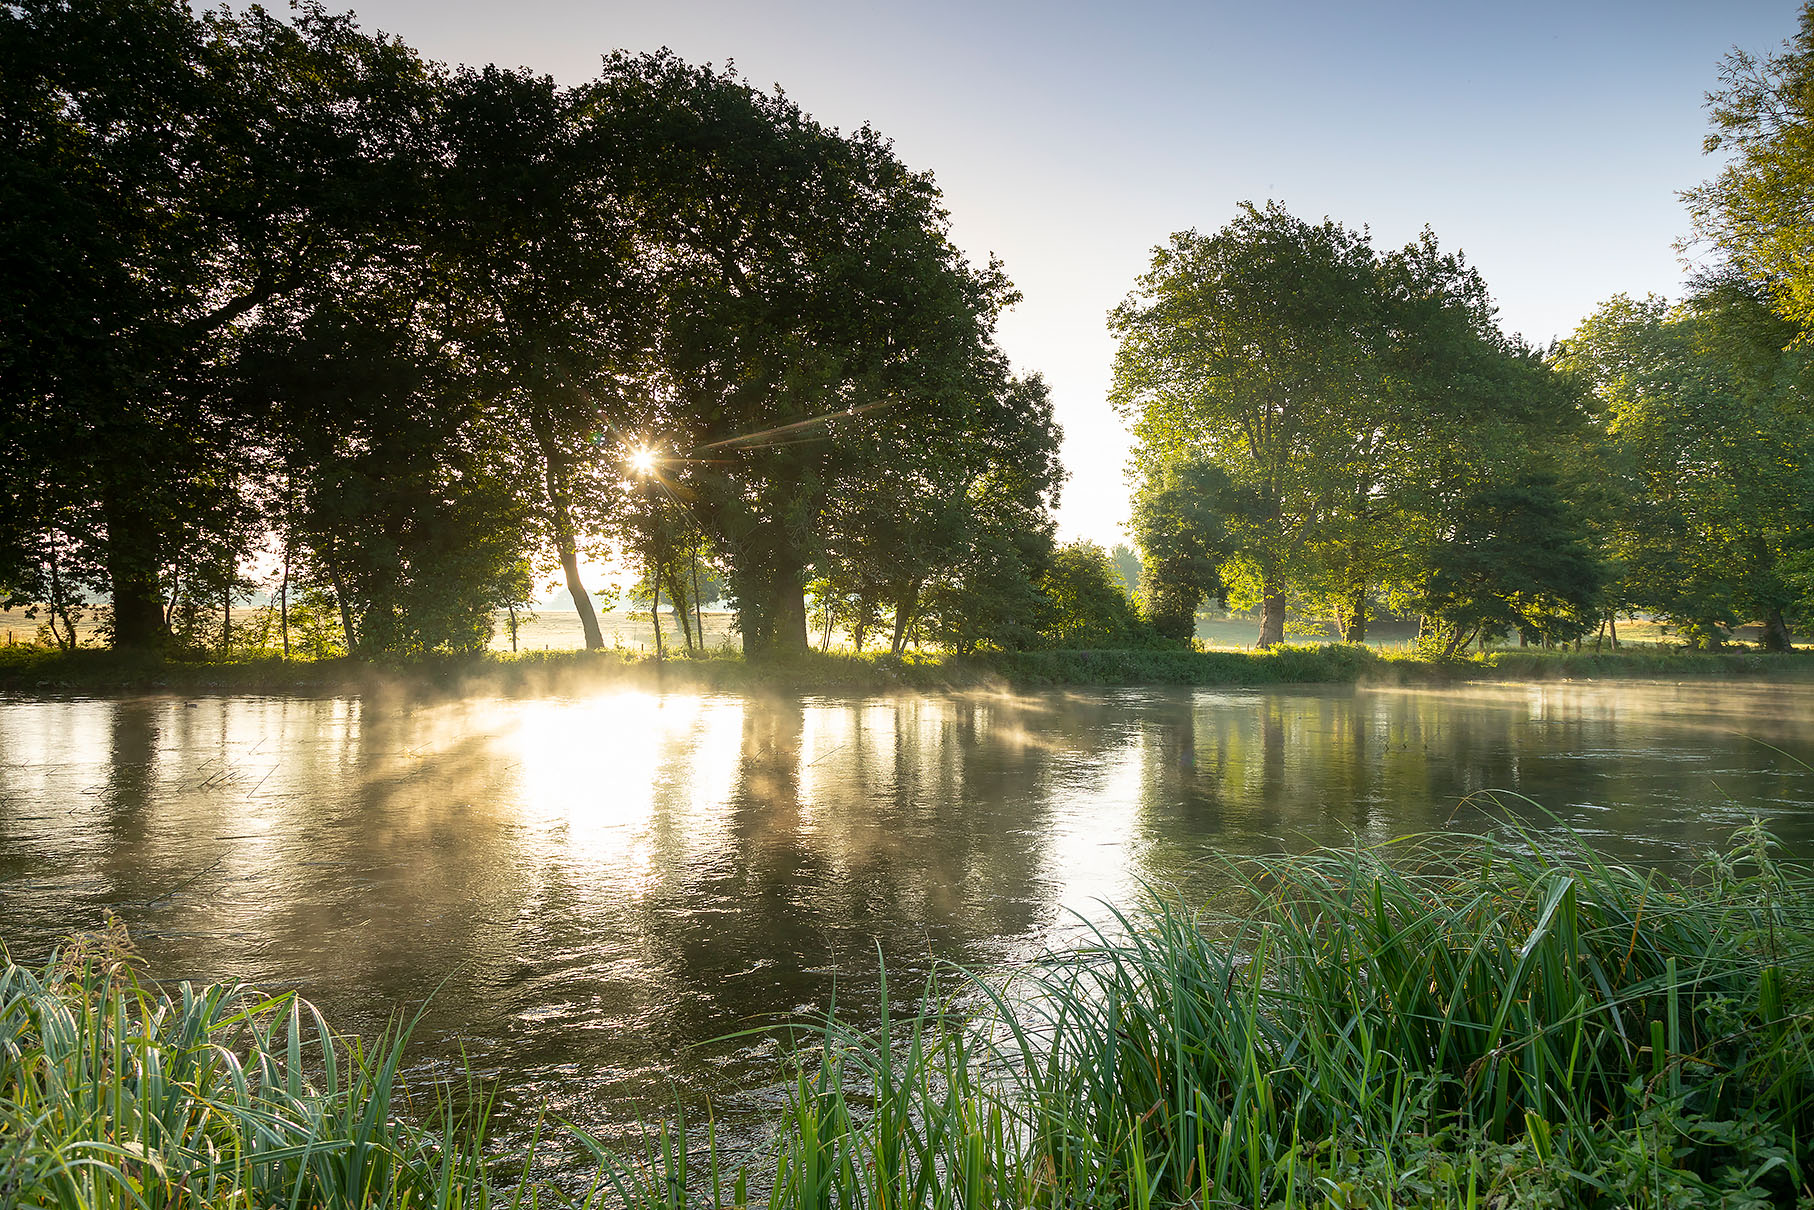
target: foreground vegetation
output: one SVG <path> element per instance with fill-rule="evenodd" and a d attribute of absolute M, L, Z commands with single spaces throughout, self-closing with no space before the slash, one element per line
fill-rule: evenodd
<path fill-rule="evenodd" d="M 298 998 L 227 987 L 158 989 L 140 981 L 120 931 L 76 943 L 42 970 L 0 969 L 0 1202 L 25 1206 L 706 1206 L 1571 1206 L 1790 1205 L 1807 1198 L 1814 1151 L 1814 1040 L 1809 1034 L 1811 872 L 1777 863 L 1760 828 L 1682 883 L 1611 864 L 1572 848 L 1433 840 L 1238 864 L 1224 911 L 1195 913 L 1162 902 L 1003 980 L 959 976 L 956 1000 L 929 995 L 918 1014 L 865 1033 L 832 1019 L 788 1065 L 781 1117 L 750 1151 L 732 1152 L 713 1131 L 677 1123 L 648 1132 L 646 1150 L 624 1155 L 579 1135 L 588 1171 L 539 1177 L 532 1141 L 512 1151 L 489 1148 L 482 1097 L 405 1084 L 403 1031 L 368 1046 L 338 1034 Z"/>

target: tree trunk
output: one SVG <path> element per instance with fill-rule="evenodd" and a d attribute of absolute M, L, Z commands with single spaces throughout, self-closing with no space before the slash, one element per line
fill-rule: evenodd
<path fill-rule="evenodd" d="M 802 569 L 796 567 L 777 577 L 776 607 L 777 613 L 773 639 L 776 653 L 786 655 L 804 654 L 810 647 Z"/>
<path fill-rule="evenodd" d="M 684 590 L 685 582 L 677 567 L 669 566 L 666 576 L 672 612 L 682 632 L 684 648 L 689 654 L 696 650 L 691 612 L 688 607 Z"/>
<path fill-rule="evenodd" d="M 1763 618 L 1762 645 L 1765 651 L 1777 653 L 1786 653 L 1793 650 L 1790 634 L 1780 608 L 1772 607 L 1766 611 Z"/>
<path fill-rule="evenodd" d="M 330 585 L 333 589 L 343 628 L 343 638 L 349 655 L 357 655 L 359 651 L 358 634 L 353 618 L 353 614 L 340 572 L 332 556 L 331 546 L 325 558 L 329 575 Z"/>
<path fill-rule="evenodd" d="M 1362 643 L 1366 640 L 1369 618 L 1369 607 L 1364 590 L 1356 590 L 1352 599 L 1345 641 L 1351 643 Z"/>
<path fill-rule="evenodd" d="M 1283 642 L 1285 617 L 1285 597 L 1283 589 L 1269 582 L 1263 589 L 1263 595 L 1259 637 L 1256 645 L 1264 651 Z"/>
<path fill-rule="evenodd" d="M 602 634 L 594 607 L 580 577 L 576 548 L 569 529 L 563 538 L 557 531 L 557 546 L 566 585 L 581 623 L 587 650 L 595 650 L 603 647 Z"/>
<path fill-rule="evenodd" d="M 568 590 L 581 623 L 587 650 L 596 650 L 603 647 L 602 635 L 595 611 L 579 574 L 576 541 L 565 479 L 565 461 L 555 441 L 551 420 L 538 411 L 532 412 L 530 426 L 543 459 L 544 481 L 552 533 Z"/>
<path fill-rule="evenodd" d="M 1609 613 L 1608 620 L 1609 641 L 1613 651 L 1619 651 L 1619 641 L 1617 629 L 1616 612 Z"/>
<path fill-rule="evenodd" d="M 705 651 L 701 598 L 698 571 L 698 551 L 696 543 L 692 552 L 691 565 L 692 590 L 692 606 L 699 653 L 703 655 Z"/>
<path fill-rule="evenodd" d="M 286 535 L 284 550 L 283 576 L 280 591 L 280 629 L 283 658 L 287 660 L 290 654 L 289 630 L 288 592 L 290 580 L 290 542 Z"/>
<path fill-rule="evenodd" d="M 895 614 L 893 631 L 890 647 L 890 655 L 898 657 L 903 653 L 907 630 L 917 606 L 921 585 L 917 579 L 909 582 L 901 597 L 895 604 Z"/>
<path fill-rule="evenodd" d="M 804 592 L 803 562 L 784 537 L 752 544 L 756 563 L 743 574 L 744 582 L 739 619 L 743 631 L 745 659 L 796 656 L 810 650 Z"/>
<path fill-rule="evenodd" d="M 58 544 L 53 536 L 49 553 L 49 567 L 51 595 L 49 625 L 53 639 L 60 650 L 66 653 L 75 650 L 75 633 L 73 620 L 68 610 L 67 599 L 61 577 Z M 9 631 L 9 646 L 11 646 L 11 632 Z"/>
<path fill-rule="evenodd" d="M 162 649 L 168 636 L 168 626 L 157 581 L 158 530 L 153 519 L 144 508 L 112 490 L 102 502 L 108 533 L 106 562 L 110 583 L 113 613 L 113 647 L 124 651 L 153 652 Z"/>
<path fill-rule="evenodd" d="M 660 576 L 651 576 L 651 619 L 654 632 L 656 660 L 661 661 L 664 657 L 663 637 L 659 615 L 659 607 L 661 591 L 660 586 Z"/>
<path fill-rule="evenodd" d="M 746 660 L 759 660 L 769 647 L 772 630 L 772 587 L 765 578 L 759 576 L 754 568 L 733 570 L 735 593 L 737 628 L 740 632 L 742 649 Z"/>

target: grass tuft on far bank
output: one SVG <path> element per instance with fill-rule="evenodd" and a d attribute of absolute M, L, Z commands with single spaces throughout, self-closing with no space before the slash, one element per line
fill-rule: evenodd
<path fill-rule="evenodd" d="M 483 1099 L 412 1089 L 403 1077 L 404 1035 L 368 1047 L 335 1033 L 298 998 L 227 987 L 157 989 L 140 980 L 118 935 L 77 943 L 43 969 L 0 968 L 0 1203 L 12 1206 L 189 1208 L 491 1206 L 862 1208 L 1325 1206 L 1747 1207 L 1806 1204 L 1814 1155 L 1814 1036 L 1810 1036 L 1814 878 L 1779 861 L 1756 828 L 1683 882 L 1604 862 L 1585 849 L 1453 838 L 1230 864 L 1235 901 L 1212 914 L 1161 901 L 1123 917 L 1089 944 L 995 978 L 956 977 L 956 1000 L 927 996 L 919 1012 L 867 1032 L 832 1019 L 777 1074 L 785 1095 L 765 1140 L 740 1153 L 682 1122 L 650 1130 L 645 1149 L 625 1155 L 579 1135 L 589 1166 L 555 1181 L 537 1176 L 531 1148 L 500 1152 L 487 1143 Z"/>

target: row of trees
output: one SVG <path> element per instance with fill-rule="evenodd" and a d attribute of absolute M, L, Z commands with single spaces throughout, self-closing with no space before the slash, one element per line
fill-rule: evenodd
<path fill-rule="evenodd" d="M 1348 639 L 1364 637 L 1370 616 L 1382 609 L 1419 618 L 1424 639 L 1447 652 L 1510 633 L 1551 642 L 1576 639 L 1633 611 L 1662 618 L 1697 646 L 1717 647 L 1737 624 L 1759 622 L 1765 648 L 1787 650 L 1791 626 L 1814 624 L 1814 234 L 1814 7 L 1807 4 L 1796 40 L 1766 60 L 1735 52 L 1710 103 L 1715 127 L 1706 148 L 1731 155 L 1719 177 L 1686 194 L 1699 240 L 1712 251 L 1682 304 L 1614 297 L 1563 342 L 1540 351 L 1500 332 L 1481 277 L 1428 233 L 1403 249 L 1377 250 L 1366 233 L 1300 220 L 1278 205 L 1248 206 L 1222 231 L 1175 235 L 1110 320 L 1119 341 L 1112 398 L 1137 435 L 1134 529 L 1146 563 L 1141 592 L 1147 616 L 1166 634 L 1188 635 L 1196 607 L 1209 595 L 1260 608 L 1262 645 L 1281 640 L 1287 608 L 1328 620 Z"/>
<path fill-rule="evenodd" d="M 559 566 L 591 647 L 603 641 L 580 568 L 589 551 L 622 550 L 669 601 L 697 607 L 700 561 L 723 577 L 750 653 L 804 649 L 809 581 L 859 635 L 887 632 L 897 650 L 915 626 L 968 643 L 1014 641 L 1009 621 L 964 621 L 964 611 L 1037 596 L 1054 553 L 1050 512 L 1062 477 L 1050 401 L 1040 379 L 1014 377 L 993 338 L 995 318 L 1016 296 L 999 265 L 972 266 L 952 246 L 935 182 L 905 167 L 879 133 L 820 127 L 783 96 L 666 54 L 608 57 L 596 79 L 568 88 L 524 70 L 444 68 L 315 5 L 286 22 L 257 9 L 196 13 L 179 0 L 21 0 L 0 12 L 0 211 L 9 216 L 0 254 L 0 595 L 48 609 L 60 635 L 83 600 L 105 597 L 115 646 L 142 650 L 225 620 L 262 557 L 284 604 L 299 596 L 337 616 L 347 648 L 362 653 L 470 649 L 488 640 L 493 610 L 527 601 L 539 570 Z"/>
<path fill-rule="evenodd" d="M 1143 560 L 1138 617 L 1117 585 L 1132 573 L 1088 543 L 1055 548 L 1050 514 L 1063 473 L 1045 384 L 1013 375 L 993 338 L 997 315 L 1017 297 L 999 265 L 972 266 L 951 245 L 937 187 L 872 130 L 832 131 L 731 73 L 661 55 L 611 55 L 596 78 L 571 88 L 523 70 L 444 68 L 325 9 L 196 13 L 178 0 L 27 0 L 0 8 L 0 342 L 0 601 L 41 609 L 63 643 L 85 602 L 104 599 L 112 642 L 134 650 L 231 633 L 231 609 L 261 573 L 319 652 L 326 622 L 359 654 L 473 649 L 557 567 L 592 647 L 603 642 L 581 565 L 607 548 L 639 565 L 646 600 L 671 603 L 688 646 L 706 590 L 724 586 L 749 654 L 795 651 L 839 628 L 861 645 L 929 640 L 956 649 L 1186 638 L 1206 597 L 1259 607 L 1263 646 L 1282 639 L 1287 610 L 1325 619 L 1357 641 L 1382 610 L 1421 617 L 1425 639 L 1448 652 L 1504 633 L 1567 642 L 1634 610 L 1662 616 L 1703 646 L 1754 620 L 1774 648 L 1814 612 L 1814 498 L 1805 329 L 1814 321 L 1814 4 L 1782 56 L 1729 60 L 1708 146 L 1732 152 L 1731 165 L 1687 200 L 1715 259 L 1684 304 L 1614 298 L 1565 343 L 1540 351 L 1500 332 L 1481 276 L 1429 234 L 1393 250 L 1339 224 L 1249 205 L 1222 231 L 1175 235 L 1110 320 L 1119 346 L 1111 398 L 1138 435 L 1134 529 Z"/>
<path fill-rule="evenodd" d="M 1566 341 L 1540 353 L 1499 332 L 1480 277 L 1427 234 L 1406 248 L 1384 252 L 1335 222 L 1307 223 L 1275 205 L 1250 207 L 1219 233 L 1176 235 L 1111 321 L 1120 339 L 1113 395 L 1139 439 L 1134 529 L 1144 556 L 1145 612 L 1167 634 L 1188 635 L 1197 606 L 1210 595 L 1260 607 L 1262 645 L 1281 640 L 1287 608 L 1329 620 L 1346 640 L 1360 639 L 1378 610 L 1421 618 L 1424 639 L 1446 651 L 1509 634 L 1566 643 L 1634 611 L 1663 618 L 1698 645 L 1716 647 L 1736 624 L 1761 621 L 1765 647 L 1787 649 L 1790 624 L 1814 620 L 1814 379 L 1797 328 L 1773 311 L 1768 290 L 1729 267 L 1705 278 L 1681 306 L 1615 297 Z"/>
<path fill-rule="evenodd" d="M 1182 232 L 1156 254 L 1153 266 L 1111 320 L 1120 341 L 1112 398 L 1133 423 L 1143 475 L 1134 524 L 1150 568 L 1149 610 L 1167 630 L 1182 631 L 1201 596 L 1215 591 L 1260 607 L 1262 646 L 1281 641 L 1287 608 L 1332 617 L 1345 640 L 1361 640 L 1381 599 L 1401 610 L 1415 596 L 1420 612 L 1448 627 L 1455 647 L 1502 621 L 1479 580 L 1471 548 L 1519 524 L 1523 511 L 1556 509 L 1556 453 L 1585 431 L 1575 396 L 1536 352 L 1500 335 L 1480 276 L 1428 234 L 1403 249 L 1380 253 L 1365 236 L 1333 222 L 1307 223 L 1272 204 L 1246 207 L 1233 224 L 1211 235 Z M 1537 549 L 1553 567 L 1520 569 L 1548 583 L 1520 586 L 1528 619 L 1550 635 L 1584 625 L 1595 578 L 1585 560 L 1546 541 Z"/>

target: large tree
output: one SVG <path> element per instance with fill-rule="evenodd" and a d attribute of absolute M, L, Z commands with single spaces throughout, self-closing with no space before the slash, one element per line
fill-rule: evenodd
<path fill-rule="evenodd" d="M 49 600 L 63 638 L 86 589 L 109 591 L 119 646 L 157 647 L 185 598 L 230 604 L 251 546 L 274 533 L 288 567 L 340 606 L 349 647 L 360 652 L 472 645 L 483 601 L 515 599 L 528 549 L 561 564 L 590 646 L 601 640 L 579 572 L 580 556 L 621 528 L 625 458 L 655 447 L 662 531 L 709 536 L 752 655 L 805 647 L 804 582 L 842 577 L 875 621 L 893 609 L 897 649 L 931 585 L 986 548 L 1016 552 L 1026 579 L 1049 548 L 1057 437 L 1042 383 L 1012 377 L 991 329 L 1014 293 L 997 265 L 970 266 L 951 244 L 937 186 L 870 129 L 838 133 L 734 75 L 660 56 L 613 56 L 595 81 L 567 90 L 527 71 L 433 69 L 403 47 L 308 5 L 289 23 L 257 10 L 197 14 L 172 0 L 32 0 L 0 10 L 1 195 L 17 225 L 0 284 L 0 593 Z"/>
<path fill-rule="evenodd" d="M 1210 237 L 1187 231 L 1156 251 L 1152 268 L 1110 319 L 1120 340 L 1111 399 L 1133 423 L 1145 494 L 1169 494 L 1174 512 L 1191 490 L 1166 478 L 1196 460 L 1218 470 L 1227 483 L 1196 493 L 1221 498 L 1223 564 L 1219 573 L 1234 600 L 1261 604 L 1261 645 L 1280 642 L 1287 603 L 1332 617 L 1345 639 L 1362 640 L 1376 598 L 1418 609 L 1439 547 L 1456 539 L 1472 496 L 1547 469 L 1554 446 L 1581 428 L 1581 413 L 1538 354 L 1499 332 L 1483 281 L 1459 254 L 1443 251 L 1429 231 L 1402 249 L 1378 253 L 1366 238 L 1331 222 L 1307 224 L 1274 202 L 1263 209 L 1247 205 L 1230 225 Z"/>
<path fill-rule="evenodd" d="M 988 579 L 997 593 L 1028 603 L 1034 574 L 1051 542 L 1050 513 L 1063 478 L 1050 396 L 1042 378 L 1012 379 L 1003 375 L 996 389 L 975 399 L 964 423 L 931 424 L 908 410 L 879 419 L 888 440 L 886 465 L 867 462 L 873 473 L 843 477 L 826 511 L 820 561 L 828 588 L 843 599 L 854 626 L 870 616 L 892 618 L 890 650 L 898 656 L 930 600 L 938 603 L 948 630 L 956 599 L 972 599 L 982 590 L 958 585 L 967 574 Z M 1007 585 L 1017 566 L 1027 583 Z"/>
<path fill-rule="evenodd" d="M 440 109 L 444 148 L 435 194 L 440 217 L 431 240 L 459 294 L 454 325 L 476 384 L 506 432 L 521 433 L 522 493 L 534 509 L 578 613 L 587 648 L 602 647 L 602 634 L 579 567 L 584 541 L 611 528 L 627 419 L 649 338 L 651 261 L 620 195 L 628 171 L 611 114 L 599 112 L 592 88 L 559 89 L 547 76 L 489 67 L 459 71 L 450 80 Z"/>
<path fill-rule="evenodd" d="M 1454 531 L 1441 547 L 1431 552 L 1430 570 L 1422 588 L 1423 639 L 1452 657 L 1476 637 L 1495 637 L 1508 630 L 1549 643 L 1578 640 L 1597 620 L 1605 569 L 1576 510 L 1568 503 L 1553 475 L 1527 474 L 1509 483 L 1488 485 L 1466 496 Z"/>
<path fill-rule="evenodd" d="M 1622 486 L 1606 503 L 1605 529 L 1619 575 L 1614 590 L 1620 603 L 1666 617 L 1697 645 L 1717 646 L 1731 626 L 1754 619 L 1763 625 L 1765 647 L 1780 650 L 1789 646 L 1787 623 L 1803 596 L 1785 572 L 1814 526 L 1814 467 L 1807 454 L 1814 440 L 1814 408 L 1809 407 L 1807 352 L 1792 342 L 1796 329 L 1778 317 L 1755 287 L 1730 275 L 1708 281 L 1682 306 L 1617 296 L 1591 315 L 1570 338 L 1559 362 L 1593 393 L 1607 437 L 1606 478 Z"/>
<path fill-rule="evenodd" d="M 382 272 L 370 266 L 362 282 L 299 297 L 250 335 L 238 366 L 245 393 L 265 413 L 283 489 L 283 533 L 297 579 L 336 603 L 348 651 L 362 657 L 479 650 L 491 640 L 493 610 L 523 602 L 531 589 L 522 554 L 530 541 L 530 503 L 500 452 L 511 448 L 505 431 L 472 390 L 472 378 L 446 334 L 448 292 L 426 259 L 411 259 Z"/>
<path fill-rule="evenodd" d="M 55 530 L 94 543 L 97 578 L 111 596 L 114 641 L 128 649 L 159 646 L 189 548 L 183 532 L 213 514 L 222 518 L 214 537 L 248 531 L 230 504 L 244 496 L 247 429 L 223 407 L 215 370 L 259 310 L 322 275 L 346 249 L 384 223 L 401 178 L 413 173 L 429 73 L 406 47 L 360 33 L 349 20 L 306 5 L 292 24 L 255 9 L 197 14 L 175 0 L 29 0 L 0 9 L 0 200 L 10 231 L 0 262 L 0 427 L 8 433 L 7 498 L 0 559 L 37 543 L 55 517 L 75 516 Z"/>
<path fill-rule="evenodd" d="M 1708 153 L 1724 153 L 1728 162 L 1714 178 L 1685 193 L 1698 237 L 1713 246 L 1746 277 L 1765 284 L 1773 306 L 1800 329 L 1814 328 L 1814 3 L 1803 3 L 1795 36 L 1776 54 L 1761 57 L 1735 49 L 1722 65 L 1720 87 L 1708 96 L 1712 127 L 1703 144 Z"/>
<path fill-rule="evenodd" d="M 1163 460 L 1201 453 L 1217 464 L 1254 503 L 1251 513 L 1230 519 L 1233 554 L 1229 569 L 1234 596 L 1261 605 L 1261 646 L 1281 642 L 1293 579 L 1327 529 L 1328 517 L 1350 496 L 1356 459 L 1364 459 L 1381 422 L 1380 355 L 1385 338 L 1376 258 L 1367 238 L 1330 221 L 1311 225 L 1272 202 L 1262 209 L 1247 203 L 1230 225 L 1211 235 L 1183 231 L 1159 249 L 1133 294 L 1111 313 L 1110 327 L 1119 340 L 1110 400 L 1130 421 L 1146 456 Z"/>
<path fill-rule="evenodd" d="M 1206 457 L 1190 456 L 1148 464 L 1133 498 L 1132 529 L 1141 554 L 1139 597 L 1145 616 L 1159 634 L 1165 638 L 1189 640 L 1194 636 L 1196 611 L 1206 598 L 1222 599 L 1227 594 L 1220 570 L 1228 557 L 1229 519 L 1251 509 L 1236 493 L 1228 475 Z"/>
<path fill-rule="evenodd" d="M 867 127 L 848 134 L 820 127 L 783 96 L 758 91 L 731 73 L 687 66 L 672 56 L 617 56 L 608 62 L 595 94 L 641 172 L 630 191 L 645 235 L 661 247 L 665 323 L 658 347 L 661 373 L 639 417 L 644 439 L 685 456 L 665 468 L 679 496 L 721 545 L 747 653 L 757 655 L 806 649 L 804 585 L 823 548 L 828 515 L 845 488 L 883 475 L 907 443 L 937 443 L 940 432 L 974 433 L 990 425 L 1004 376 L 990 329 L 1013 294 L 997 267 L 970 267 L 951 244 L 938 190 L 929 176 L 902 166 L 887 140 Z"/>

